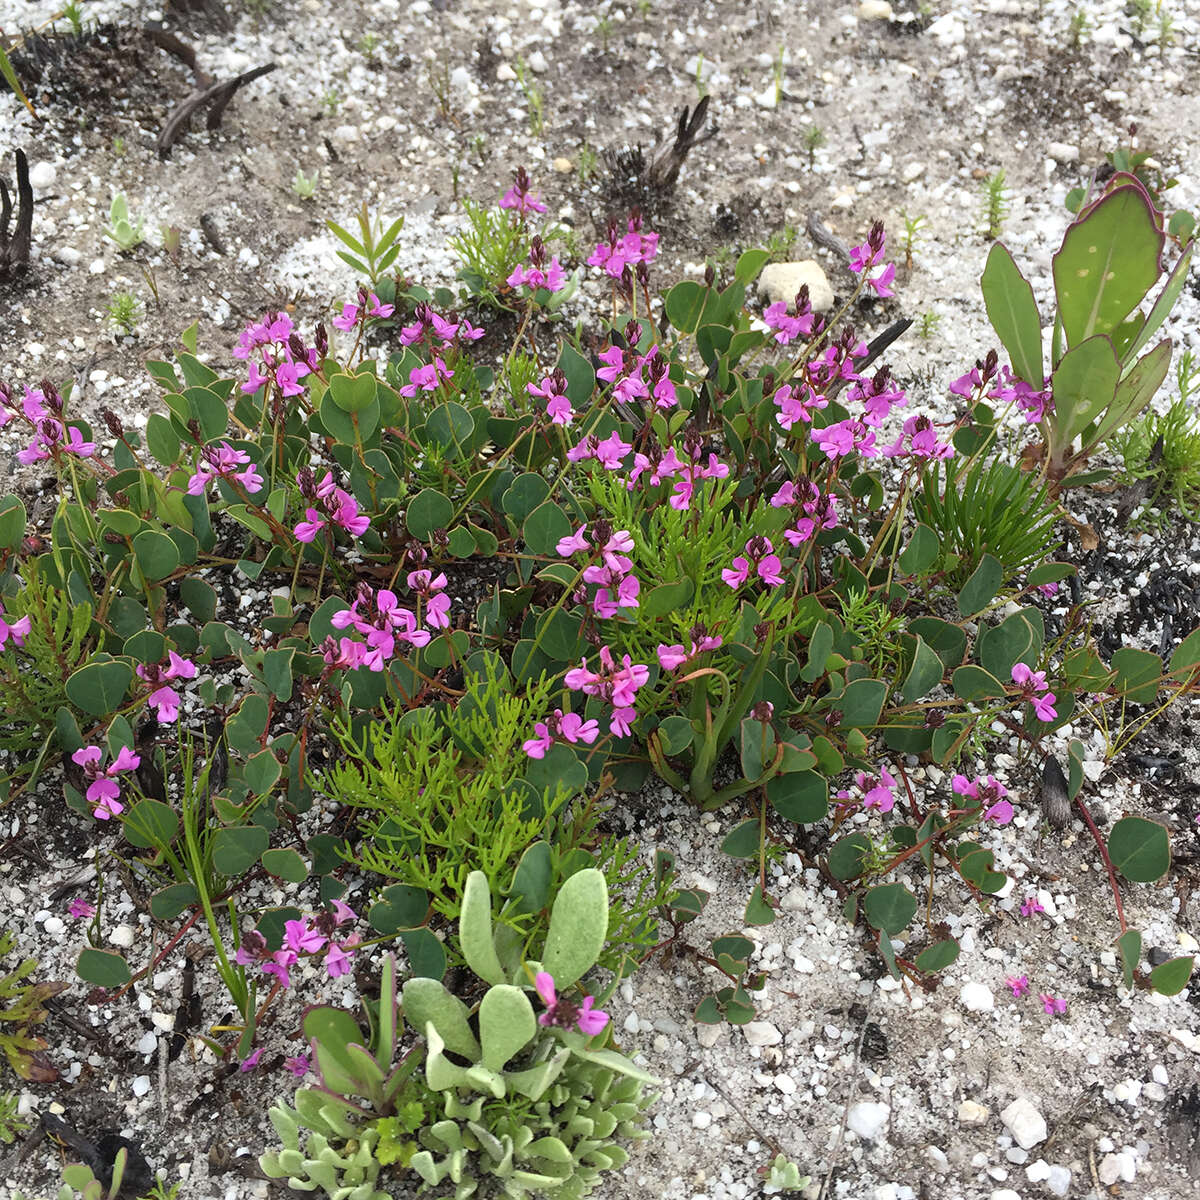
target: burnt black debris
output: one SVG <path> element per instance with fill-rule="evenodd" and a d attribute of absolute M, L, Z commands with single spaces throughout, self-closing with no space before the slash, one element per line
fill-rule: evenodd
<path fill-rule="evenodd" d="M 16 167 L 16 218 L 11 237 L 9 231 L 14 211 L 13 198 L 5 181 L 0 178 L 0 281 L 19 275 L 28 268 L 31 248 L 32 222 L 34 201 L 26 155 L 19 149 L 15 151 Z"/>

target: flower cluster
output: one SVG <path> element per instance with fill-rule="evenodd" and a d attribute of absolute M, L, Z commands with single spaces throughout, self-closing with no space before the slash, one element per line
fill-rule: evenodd
<path fill-rule="evenodd" d="M 202 446 L 195 471 L 189 480 L 187 493 L 191 495 L 203 495 L 214 478 L 220 478 L 240 484 L 247 492 L 253 494 L 263 490 L 264 480 L 257 467 L 246 452 L 234 448 L 224 441 L 218 446 Z"/>
<path fill-rule="evenodd" d="M 973 780 L 962 774 L 954 774 L 952 781 L 952 789 L 955 794 L 974 800 L 984 810 L 982 819 L 994 821 L 999 827 L 1008 824 L 1013 818 L 1013 805 L 1005 798 L 1008 794 L 1007 789 L 991 775 Z"/>
<path fill-rule="evenodd" d="M 689 511 L 698 481 L 708 478 L 726 478 L 730 474 L 728 465 L 720 462 L 714 451 L 707 452 L 707 464 L 703 461 L 705 454 L 700 438 L 688 436 L 684 441 L 684 457 L 680 456 L 674 446 L 664 448 L 651 438 L 646 439 L 643 449 L 633 454 L 633 466 L 627 470 L 626 485 L 631 492 L 644 474 L 649 485 L 654 486 L 668 480 L 674 480 L 669 502 L 670 507 L 679 511 Z M 616 472 L 626 470 L 625 459 L 633 449 L 632 445 L 623 441 L 618 432 L 600 440 L 590 433 L 566 453 L 569 460 L 579 462 L 594 458 L 607 470 Z"/>
<path fill-rule="evenodd" d="M 473 326 L 466 319 L 454 320 L 442 316 L 422 301 L 414 307 L 414 321 L 402 327 L 400 341 L 405 347 L 422 343 L 427 347 L 431 361 L 410 369 L 408 384 L 399 388 L 399 393 L 408 398 L 414 397 L 418 391 L 434 391 L 442 381 L 452 379 L 455 373 L 445 362 L 444 355 L 463 343 L 475 341 L 484 336 L 484 330 Z"/>
<path fill-rule="evenodd" d="M 656 651 L 661 668 L 665 671 L 672 671 L 684 665 L 702 653 L 719 648 L 722 644 L 722 638 L 718 636 L 710 636 L 702 625 L 697 625 L 691 632 L 691 643 L 690 650 L 686 650 L 682 644 L 658 644 Z"/>
<path fill-rule="evenodd" d="M 19 409 L 8 386 L 0 381 L 0 429 L 20 412 L 33 427 L 34 435 L 28 445 L 17 454 L 18 461 L 26 465 L 49 458 L 58 460 L 63 453 L 70 453 L 82 457 L 92 457 L 96 451 L 96 444 L 85 440 L 79 427 L 65 425 L 63 418 L 64 401 L 61 395 L 49 380 L 43 380 L 38 388 L 25 387 L 23 400 Z"/>
<path fill-rule="evenodd" d="M 333 668 L 357 669 L 364 666 L 374 672 L 381 672 L 396 653 L 399 644 L 407 644 L 420 649 L 428 644 L 432 637 L 428 630 L 421 628 L 416 614 L 401 605 L 395 593 L 389 589 L 375 590 L 360 581 L 351 607 L 332 614 L 331 623 L 337 629 L 352 628 L 365 639 L 365 644 L 343 636 L 336 645 L 329 637 L 323 648 L 326 663 Z M 425 585 L 432 589 L 432 580 Z"/>
<path fill-rule="evenodd" d="M 529 260 L 531 265 L 527 268 L 524 264 L 518 264 L 506 280 L 509 286 L 514 288 L 525 286 L 533 290 L 543 288 L 552 293 L 560 291 L 565 286 L 566 276 L 556 255 L 546 262 L 546 250 L 541 238 L 535 234 L 531 241 Z"/>
<path fill-rule="evenodd" d="M 884 256 L 886 240 L 883 223 L 877 221 L 872 225 L 865 243 L 851 249 L 849 267 L 853 273 L 869 272 L 881 262 Z M 866 284 L 878 297 L 885 298 L 895 295 L 889 286 L 895 281 L 895 264 L 889 263 L 881 270 L 867 276 Z"/>
<path fill-rule="evenodd" d="M 351 959 L 363 937 L 354 931 L 340 941 L 334 939 L 334 933 L 345 922 L 357 919 L 357 914 L 341 900 L 333 900 L 333 912 L 323 912 L 308 920 L 290 920 L 285 923 L 283 944 L 279 950 L 270 951 L 264 937 L 255 930 L 245 934 L 235 956 L 235 962 L 241 965 L 261 964 L 264 973 L 275 977 L 282 987 L 287 988 L 291 983 L 290 971 L 303 955 L 313 956 L 322 955 L 326 971 L 332 979 L 348 974 L 351 968 Z"/>
<path fill-rule="evenodd" d="M 794 315 L 788 314 L 786 301 L 780 300 L 766 307 L 763 312 L 763 319 L 777 345 L 787 345 L 800 337 L 808 339 L 824 330 L 824 320 L 812 311 L 809 289 L 806 284 L 801 286 L 794 300 Z"/>
<path fill-rule="evenodd" d="M 156 718 L 161 723 L 168 723 L 177 720 L 181 700 L 179 694 L 168 684 L 177 679 L 195 679 L 197 672 L 196 664 L 169 649 L 167 666 L 156 664 L 138 664 L 136 674 L 152 688 L 147 698 L 147 704 L 157 709 Z"/>
<path fill-rule="evenodd" d="M 613 384 L 613 398 L 623 403 L 652 398 L 659 409 L 670 409 L 677 405 L 676 387 L 669 377 L 669 365 L 660 353 L 658 345 L 652 345 L 645 355 L 639 355 L 636 348 L 623 349 L 620 345 L 614 344 L 599 353 L 598 358 L 606 364 L 596 371 L 598 379 Z M 627 340 L 637 338 L 641 328 L 634 323 L 634 330 L 627 330 Z"/>
<path fill-rule="evenodd" d="M 637 608 L 641 582 L 632 574 L 634 563 L 626 554 L 634 549 L 633 539 L 626 530 L 614 531 L 606 522 L 598 521 L 594 532 L 595 546 L 600 562 L 589 565 L 582 572 L 583 582 L 597 586 L 592 601 L 594 613 L 604 619 L 613 618 L 619 610 Z M 576 553 L 592 551 L 585 523 L 572 535 L 560 539 L 556 548 L 560 556 L 569 557 Z M 579 603 L 586 600 L 586 592 L 580 592 Z"/>
<path fill-rule="evenodd" d="M 586 1036 L 591 1037 L 603 1031 L 609 1020 L 608 1013 L 593 1008 L 594 997 L 586 996 L 581 1005 L 565 997 L 558 998 L 553 978 L 548 972 L 542 971 L 535 976 L 535 989 L 548 1010 L 538 1016 L 539 1023 L 546 1027 L 577 1028 Z"/>
<path fill-rule="evenodd" d="M 620 279 L 628 267 L 632 268 L 639 263 L 649 264 L 657 255 L 659 236 L 656 232 L 642 232 L 642 216 L 636 209 L 628 219 L 626 232 L 622 235 L 615 219 L 610 221 L 607 228 L 607 240 L 598 243 L 591 256 L 586 260 L 588 265 L 602 267 L 607 275 L 614 279 Z"/>
<path fill-rule="evenodd" d="M 1043 420 L 1048 413 L 1053 412 L 1054 406 L 1051 389 L 1045 387 L 1041 390 L 1036 389 L 1026 382 L 1013 374 L 1009 367 L 1003 366 L 995 388 L 989 393 L 989 397 L 1004 402 L 1015 403 L 1018 409 L 1024 414 L 1027 423 L 1036 424 Z"/>
<path fill-rule="evenodd" d="M 1048 690 L 1045 672 L 1032 670 L 1029 666 L 1023 663 L 1018 663 L 1013 666 L 1011 674 L 1013 682 L 1022 688 L 1021 698 L 1030 703 L 1038 720 L 1045 722 L 1056 720 L 1057 715 L 1054 705 L 1056 698 L 1055 693 Z"/>
<path fill-rule="evenodd" d="M 324 330 L 318 330 L 317 346 L 307 347 L 297 333 L 292 319 L 284 312 L 266 312 L 259 321 L 253 322 L 245 328 L 232 352 L 234 357 L 248 362 L 248 378 L 241 388 L 244 393 L 253 394 L 262 386 L 273 382 L 282 396 L 300 396 L 305 389 L 299 381 L 317 369 L 323 353 Z"/>
<path fill-rule="evenodd" d="M 97 746 L 85 746 L 72 753 L 72 761 L 82 768 L 86 779 L 90 781 L 86 790 L 86 799 L 93 807 L 93 817 L 100 820 L 107 820 L 120 814 L 124 809 L 124 804 L 120 801 L 121 789 L 115 776 L 136 769 L 140 764 L 140 756 L 123 746 L 106 770 L 101 769 L 102 750 Z"/>
<path fill-rule="evenodd" d="M 591 745 L 599 735 L 598 722 L 594 719 L 585 721 L 576 713 L 564 713 L 556 708 L 553 715 L 545 722 L 536 722 L 534 726 L 535 737 L 523 742 L 523 749 L 530 758 L 541 759 L 555 741 L 561 739 L 572 744 L 585 743 Z"/>
<path fill-rule="evenodd" d="M 834 528 L 837 524 L 836 497 L 831 494 L 822 494 L 819 488 L 811 481 L 803 477 L 796 481 L 785 481 L 769 500 L 771 507 L 792 507 L 794 516 L 793 525 L 784 529 L 784 538 L 795 548 L 812 539 L 818 530 Z"/>
<path fill-rule="evenodd" d="M 530 191 L 531 181 L 524 167 L 517 167 L 514 185 L 504 193 L 499 206 L 503 209 L 513 210 L 518 216 L 524 218 L 529 212 L 541 214 L 547 212 L 547 206 L 540 200 L 540 193 L 535 194 Z"/>
<path fill-rule="evenodd" d="M 891 812 L 896 802 L 895 792 L 898 782 L 885 767 L 881 767 L 879 776 L 873 776 L 861 771 L 854 773 L 854 787 L 860 795 L 856 797 L 852 791 L 843 790 L 836 793 L 836 798 L 846 803 L 852 803 L 859 799 L 864 809 L 877 809 L 881 813 Z"/>
<path fill-rule="evenodd" d="M 990 383 L 996 376 L 999 369 L 998 355 L 992 349 L 983 360 L 977 360 L 973 368 L 952 382 L 947 390 L 969 402 L 981 398 Z"/>
<path fill-rule="evenodd" d="M 296 539 L 307 544 L 313 542 L 322 528 L 339 526 L 353 538 L 359 538 L 370 527 L 370 517 L 360 513 L 356 499 L 346 491 L 335 485 L 332 473 L 327 471 L 321 481 L 317 482 L 310 468 L 304 467 L 297 473 L 297 482 L 304 499 L 322 503 L 324 514 L 312 505 L 306 508 L 306 521 L 298 522 L 293 531 Z"/>
<path fill-rule="evenodd" d="M 744 584 L 753 572 L 769 587 L 778 587 L 783 583 L 782 564 L 769 538 L 757 535 L 750 538 L 745 544 L 745 555 L 734 556 L 731 568 L 724 568 L 721 573 L 722 580 L 732 589 L 736 590 Z"/>
<path fill-rule="evenodd" d="M 358 293 L 358 304 L 345 303 L 340 316 L 333 318 L 333 326 L 347 332 L 354 330 L 359 324 L 365 324 L 368 317 L 382 319 L 390 318 L 394 312 L 394 305 L 382 303 L 376 294 L 360 286 Z"/>
<path fill-rule="evenodd" d="M 629 736 L 636 713 L 634 704 L 637 691 L 649 679 L 649 667 L 633 663 L 630 654 L 624 654 L 622 665 L 618 667 L 609 648 L 606 644 L 599 650 L 600 670 L 595 672 L 588 669 L 586 657 L 581 662 L 580 667 L 569 670 L 564 679 L 566 687 L 603 700 L 611 705 L 610 732 L 616 736 Z"/>
<path fill-rule="evenodd" d="M 556 367 L 548 376 L 544 377 L 540 385 L 532 383 L 526 385 L 527 393 L 545 401 L 547 414 L 552 423 L 566 426 L 574 419 L 575 413 L 566 394 L 568 382 L 564 372 Z"/>
<path fill-rule="evenodd" d="M 921 414 L 908 418 L 903 425 L 903 431 L 896 441 L 882 449 L 882 455 L 889 457 L 908 456 L 927 459 L 945 459 L 953 456 L 954 452 L 953 446 L 939 440 L 933 424 L 927 416 Z"/>

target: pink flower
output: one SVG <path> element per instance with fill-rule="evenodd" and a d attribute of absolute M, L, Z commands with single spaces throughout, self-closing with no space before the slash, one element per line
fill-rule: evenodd
<path fill-rule="evenodd" d="M 14 645 L 20 648 L 24 646 L 26 638 L 31 631 L 31 617 L 27 615 L 10 624 L 0 616 L 0 649 L 5 648 L 7 641 L 11 637 Z M 4 612 L 2 604 L 0 606 L 0 615 Z"/>
<path fill-rule="evenodd" d="M 261 1047 L 250 1054 L 248 1057 L 241 1061 L 239 1069 L 244 1073 L 251 1071 L 256 1067 L 263 1052 Z"/>
<path fill-rule="evenodd" d="M 894 808 L 895 802 L 894 790 L 897 785 L 896 779 L 890 775 L 886 768 L 881 768 L 878 779 L 859 771 L 855 776 L 855 783 L 863 792 L 863 809 L 877 808 L 881 813 L 888 813 Z"/>
<path fill-rule="evenodd" d="M 299 1055 L 286 1058 L 283 1065 L 295 1078 L 300 1079 L 307 1075 L 311 1066 L 309 1057 L 306 1055 Z"/>
<path fill-rule="evenodd" d="M 351 960 L 357 946 L 362 940 L 358 933 L 352 933 L 341 944 L 330 942 L 324 961 L 327 972 L 330 978 L 337 978 L 348 974 L 352 968 Z"/>
<path fill-rule="evenodd" d="M 1014 976 L 1006 978 L 1005 983 L 1011 989 L 1012 993 L 1015 998 L 1023 996 L 1029 990 L 1029 982 L 1027 976 Z"/>
<path fill-rule="evenodd" d="M 1023 916 L 1028 918 L 1040 913 L 1044 913 L 1045 909 L 1035 896 L 1028 896 L 1021 906 L 1020 910 Z"/>
<path fill-rule="evenodd" d="M 1045 1013 L 1053 1015 L 1065 1013 L 1067 1005 L 1066 999 L 1057 998 L 1047 993 L 1040 993 L 1038 999 L 1042 1002 Z"/>
<path fill-rule="evenodd" d="M 603 1031 L 609 1021 L 609 1014 L 593 1008 L 594 997 L 586 996 L 581 1005 L 565 998 L 561 999 L 557 997 L 553 978 L 548 972 L 542 971 L 535 976 L 535 989 L 548 1010 L 537 1017 L 540 1024 L 547 1027 L 555 1026 L 565 1028 L 576 1026 L 586 1037 L 591 1037 Z"/>
<path fill-rule="evenodd" d="M 327 938 L 303 920 L 290 920 L 285 923 L 284 930 L 284 941 L 287 948 L 295 952 L 314 953 L 320 951 L 326 944 Z"/>
<path fill-rule="evenodd" d="M 514 210 L 522 218 L 529 212 L 542 213 L 547 212 L 547 206 L 540 201 L 540 193 L 535 194 L 530 191 L 531 181 L 524 167 L 518 167 L 513 185 L 503 195 L 499 206 L 504 209 Z"/>
<path fill-rule="evenodd" d="M 87 901 L 81 898 L 75 898 L 68 907 L 68 912 L 71 917 L 78 919 L 95 917 L 97 909 Z"/>
<path fill-rule="evenodd" d="M 1044 722 L 1049 722 L 1057 719 L 1057 713 L 1054 704 L 1056 697 L 1053 692 L 1047 692 L 1044 696 L 1031 697 L 1030 701 L 1037 719 Z"/>
<path fill-rule="evenodd" d="M 135 769 L 140 763 L 140 757 L 127 747 L 123 747 L 108 768 L 102 772 L 99 765 L 102 755 L 99 747 L 87 746 L 79 749 L 73 753 L 72 760 L 84 770 L 85 777 L 91 780 L 86 793 L 87 802 L 93 806 L 93 817 L 102 821 L 117 816 L 125 809 L 120 800 L 120 786 L 113 776 Z"/>
<path fill-rule="evenodd" d="M 189 495 L 203 495 L 213 478 L 222 478 L 238 482 L 250 493 L 257 493 L 263 489 L 263 479 L 247 453 L 233 448 L 228 442 L 223 442 L 218 446 L 203 446 L 195 472 L 190 479 L 187 491 Z"/>

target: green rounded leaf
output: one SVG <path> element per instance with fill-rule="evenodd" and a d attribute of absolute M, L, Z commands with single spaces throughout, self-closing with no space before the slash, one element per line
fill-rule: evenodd
<path fill-rule="evenodd" d="M 269 832 L 260 826 L 249 825 L 221 828 L 214 834 L 212 858 L 214 868 L 222 875 L 230 879 L 238 877 L 258 862 L 269 844 Z"/>
<path fill-rule="evenodd" d="M 434 530 L 448 527 L 454 516 L 454 507 L 451 501 L 443 494 L 431 488 L 425 488 L 416 495 L 409 505 L 406 516 L 407 527 L 411 535 L 422 541 L 427 541 Z"/>
<path fill-rule="evenodd" d="M 92 716 L 104 716 L 115 711 L 122 703 L 133 676 L 133 668 L 123 661 L 112 660 L 104 662 L 92 662 L 76 670 L 67 680 L 65 688 L 68 699 L 78 708 Z"/>
<path fill-rule="evenodd" d="M 952 682 L 955 693 L 960 699 L 970 702 L 975 702 L 987 699 L 1005 697 L 1005 688 L 996 677 L 982 668 L 968 664 L 955 670 L 952 677 Z"/>
<path fill-rule="evenodd" d="M 883 705 L 887 697 L 888 687 L 884 681 L 872 679 L 858 679 L 848 684 L 836 702 L 836 707 L 842 711 L 841 727 L 868 728 L 878 725 Z"/>
<path fill-rule="evenodd" d="M 571 876 L 561 887 L 552 907 L 550 924 L 542 957 L 543 968 L 551 974 L 560 990 L 568 988 L 594 965 L 603 948 L 608 926 L 608 891 L 604 876 L 598 869 L 587 868 Z"/>
<path fill-rule="evenodd" d="M 958 610 L 963 617 L 970 617 L 982 611 L 993 601 L 1003 582 L 1004 571 L 1000 562 L 990 554 L 985 554 L 978 566 L 959 592 L 957 599 Z"/>
<path fill-rule="evenodd" d="M 141 799 L 125 815 L 122 823 L 125 836 L 132 845 L 141 848 L 160 848 L 170 845 L 178 834 L 180 823 L 179 817 L 170 806 L 155 799 Z"/>
<path fill-rule="evenodd" d="M 680 715 L 674 715 L 666 718 L 659 724 L 657 732 L 663 753 L 669 756 L 679 755 L 693 743 L 694 731 L 689 719 Z"/>
<path fill-rule="evenodd" d="M 502 984 L 490 987 L 480 1004 L 478 1015 L 483 1065 L 492 1071 L 501 1072 L 505 1065 L 531 1041 L 539 1028 L 527 994 L 517 987 Z M 556 986 L 561 990 L 563 985 L 556 979 Z"/>
<path fill-rule="evenodd" d="M 942 681 L 945 665 L 932 648 L 917 634 L 915 640 L 911 667 L 900 689 L 900 695 L 904 702 L 911 704 L 921 699 Z"/>
<path fill-rule="evenodd" d="M 830 848 L 828 859 L 829 870 L 834 877 L 843 881 L 855 878 L 862 872 L 864 855 L 871 849 L 871 842 L 864 834 L 856 833 L 840 839 Z"/>
<path fill-rule="evenodd" d="M 89 947 L 80 952 L 76 966 L 77 973 L 84 981 L 101 987 L 112 988 L 122 986 L 132 978 L 132 974 L 124 958 L 119 954 Z"/>
<path fill-rule="evenodd" d="M 767 798 L 772 807 L 784 818 L 798 824 L 812 823 L 823 819 L 828 813 L 828 780 L 814 769 L 779 775 L 767 782 L 766 789 Z"/>
<path fill-rule="evenodd" d="M 347 413 L 355 413 L 367 408 L 376 397 L 378 381 L 370 371 L 354 375 L 339 372 L 329 378 L 329 393 L 337 407 Z"/>
<path fill-rule="evenodd" d="M 301 856 L 295 850 L 288 848 L 270 849 L 264 852 L 261 859 L 264 869 L 271 875 L 292 883 L 301 883 L 309 876 L 308 868 Z"/>
<path fill-rule="evenodd" d="M 908 925 L 916 911 L 917 903 L 912 894 L 901 883 L 891 883 L 870 889 L 866 894 L 863 903 L 863 909 L 869 923 L 876 929 L 893 936 L 900 934 Z"/>
<path fill-rule="evenodd" d="M 192 883 L 177 883 L 159 889 L 151 895 L 149 903 L 151 913 L 157 920 L 168 921 L 173 920 L 190 907 L 199 902 L 198 892 Z"/>
<path fill-rule="evenodd" d="M 248 757 L 243 767 L 243 779 L 253 796 L 260 796 L 269 792 L 278 781 L 282 772 L 281 765 L 271 750 L 262 750 Z"/>
<path fill-rule="evenodd" d="M 20 546 L 26 532 L 27 522 L 27 512 L 22 500 L 17 495 L 9 493 L 0 498 L 0 549 L 12 550 Z"/>
<path fill-rule="evenodd" d="M 1167 829 L 1159 823 L 1139 817 L 1124 817 L 1115 823 L 1109 835 L 1108 850 L 1113 864 L 1125 878 L 1133 882 L 1149 883 L 1157 881 L 1167 873 L 1170 865 L 1170 850 Z"/>
<path fill-rule="evenodd" d="M 1163 995 L 1170 996 L 1176 995 L 1183 990 L 1191 976 L 1194 963 L 1194 956 L 1186 956 L 1165 961 L 1150 972 L 1150 983 L 1154 990 Z"/>
<path fill-rule="evenodd" d="M 905 574 L 918 575 L 930 569 L 938 559 L 941 551 L 940 541 L 935 531 L 925 524 L 917 524 L 908 545 L 898 558 L 898 565 Z"/>
<path fill-rule="evenodd" d="M 731 830 L 721 843 L 721 851 L 734 858 L 751 858 L 758 854 L 760 843 L 760 822 L 757 818 L 744 821 Z"/>
<path fill-rule="evenodd" d="M 429 912 L 429 895 L 424 890 L 410 885 L 396 884 L 384 888 L 379 898 L 369 909 L 369 922 L 380 934 L 391 935 L 401 931 L 414 929 L 423 925 Z"/>
<path fill-rule="evenodd" d="M 914 961 L 914 965 L 919 969 L 926 972 L 934 972 L 942 970 L 956 961 L 960 951 L 959 943 L 951 938 L 930 945 L 919 954 Z"/>
<path fill-rule="evenodd" d="M 524 522 L 522 529 L 522 535 L 529 551 L 536 554 L 549 556 L 555 554 L 558 541 L 572 534 L 572 526 L 570 520 L 560 507 L 551 500 L 546 500 L 531 512 Z"/>

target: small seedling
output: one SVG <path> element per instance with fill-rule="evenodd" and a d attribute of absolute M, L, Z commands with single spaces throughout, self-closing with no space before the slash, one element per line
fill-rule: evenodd
<path fill-rule="evenodd" d="M 1169 46 L 1175 43 L 1175 25 L 1172 17 L 1166 9 L 1160 7 L 1158 14 L 1157 26 L 1158 40 L 1161 46 Z"/>
<path fill-rule="evenodd" d="M 528 103 L 530 131 L 533 136 L 539 137 L 544 133 L 545 127 L 544 104 L 544 94 L 541 88 L 532 77 L 530 70 L 523 59 L 517 58 L 514 67 L 518 83 Z"/>
<path fill-rule="evenodd" d="M 1072 14 L 1068 27 L 1068 38 L 1069 44 L 1073 49 L 1077 49 L 1081 46 L 1084 34 L 1088 32 L 1093 27 L 1085 11 L 1081 8 L 1076 8 Z"/>
<path fill-rule="evenodd" d="M 123 137 L 118 135 L 113 137 L 111 145 L 113 154 L 117 157 L 123 157 L 127 150 L 127 143 Z"/>
<path fill-rule="evenodd" d="M 450 67 L 448 62 L 435 57 L 426 66 L 426 77 L 434 97 L 439 115 L 446 121 L 452 118 Z"/>
<path fill-rule="evenodd" d="M 606 14 L 597 18 L 593 32 L 601 41 L 602 53 L 607 55 L 609 47 L 609 40 L 613 31 L 613 24 L 611 16 Z"/>
<path fill-rule="evenodd" d="M 1000 236 L 1001 228 L 1009 210 L 1009 193 L 1006 187 L 1006 173 L 1002 170 L 997 170 L 985 178 L 982 183 L 985 206 L 985 236 L 993 241 Z"/>
<path fill-rule="evenodd" d="M 927 217 L 919 215 L 911 218 L 902 208 L 900 215 L 905 227 L 902 237 L 901 246 L 905 255 L 905 265 L 908 270 L 913 270 L 915 250 L 921 228 L 928 224 Z"/>
<path fill-rule="evenodd" d="M 823 130 L 815 124 L 807 128 L 803 136 L 803 143 L 809 155 L 810 170 L 815 166 L 816 151 L 827 143 L 827 137 Z"/>
<path fill-rule="evenodd" d="M 302 200 L 311 200 L 315 193 L 319 179 L 319 170 L 314 170 L 311 176 L 306 176 L 302 169 L 298 169 L 291 185 L 293 193 Z"/>
<path fill-rule="evenodd" d="M 62 11 L 62 15 L 67 19 L 71 26 L 73 34 L 79 36 L 83 29 L 83 5 L 75 0 L 68 0 Z"/>
<path fill-rule="evenodd" d="M 773 67 L 774 89 L 775 107 L 781 103 L 783 96 L 785 45 L 781 42 Z"/>
<path fill-rule="evenodd" d="M 931 339 L 937 331 L 942 320 L 941 315 L 932 310 L 927 310 L 919 317 L 917 332 L 919 337 L 926 340 Z"/>
<path fill-rule="evenodd" d="M 695 82 L 698 101 L 702 101 L 708 94 L 708 91 L 704 81 L 703 69 L 704 61 L 704 55 L 701 53 L 697 55 L 696 63 Z"/>
<path fill-rule="evenodd" d="M 120 332 L 126 335 L 132 335 L 135 331 L 142 307 L 141 303 L 135 295 L 129 292 L 118 291 L 113 293 L 105 310 L 109 319 Z"/>
<path fill-rule="evenodd" d="M 777 262 L 787 261 L 791 258 L 798 236 L 798 232 L 795 227 L 788 225 L 768 235 L 764 248 L 770 257 L 768 261 Z"/>
<path fill-rule="evenodd" d="M 586 185 L 595 174 L 598 168 L 599 158 L 598 154 L 590 144 L 585 142 L 579 147 L 578 172 L 580 183 Z"/>
<path fill-rule="evenodd" d="M 472 136 L 470 143 L 470 148 L 471 152 L 477 159 L 482 160 L 484 156 L 487 144 L 487 140 L 486 135 L 481 132 L 478 132 Z"/>
<path fill-rule="evenodd" d="M 181 251 L 181 229 L 176 225 L 160 225 L 160 234 L 163 248 L 173 263 L 178 264 Z"/>
<path fill-rule="evenodd" d="M 361 53 L 366 57 L 371 57 L 380 44 L 380 37 L 372 32 L 366 32 L 361 36 L 358 47 Z"/>
<path fill-rule="evenodd" d="M 142 224 L 141 220 L 131 220 L 127 201 L 123 193 L 115 194 L 110 207 L 110 225 L 103 230 L 104 235 L 114 241 L 122 252 L 129 252 L 143 241 Z"/>
<path fill-rule="evenodd" d="M 339 90 L 335 87 L 331 87 L 325 91 L 320 101 L 329 115 L 336 115 L 340 107 L 342 98 Z"/>

